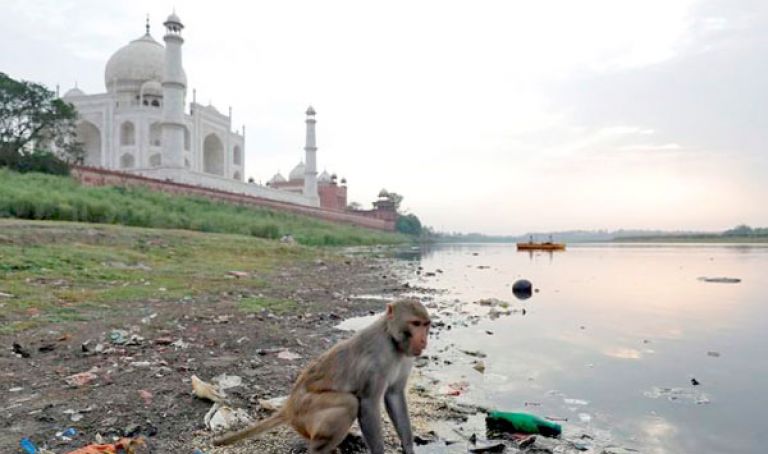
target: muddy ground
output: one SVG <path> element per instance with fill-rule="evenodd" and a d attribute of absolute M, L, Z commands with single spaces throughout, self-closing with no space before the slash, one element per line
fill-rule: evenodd
<path fill-rule="evenodd" d="M 302 367 L 312 358 L 349 334 L 333 328 L 341 319 L 381 310 L 384 303 L 373 299 L 356 299 L 353 295 L 368 294 L 397 295 L 407 290 L 395 276 L 390 261 L 369 257 L 349 257 L 339 260 L 319 260 L 283 265 L 268 278 L 279 281 L 281 285 L 265 286 L 264 298 L 293 301 L 298 305 L 285 313 L 260 312 L 244 314 L 237 306 L 238 295 L 230 291 L 202 297 L 186 297 L 174 302 L 123 303 L 117 320 L 102 312 L 88 320 L 57 323 L 0 336 L 0 386 L 3 396 L 0 406 L 0 452 L 19 452 L 19 441 L 23 436 L 60 454 L 93 442 L 98 433 L 107 441 L 120 436 L 145 436 L 153 453 L 194 452 L 195 447 L 206 453 L 247 452 L 302 452 L 302 442 L 287 429 L 230 448 L 212 448 L 202 419 L 212 404 L 192 396 L 190 378 L 193 374 L 207 381 L 223 373 L 242 377 L 243 385 L 227 390 L 230 402 L 257 416 L 267 415 L 257 401 L 286 394 Z M 424 397 L 412 396 L 413 413 L 421 416 L 416 428 L 427 430 L 424 417 L 437 415 Z M 66 383 L 69 376 L 91 371 L 89 382 L 81 384 Z M 69 441 L 55 434 L 73 427 L 78 433 Z M 296 359 L 279 359 L 278 349 L 285 349 L 300 356 Z"/>

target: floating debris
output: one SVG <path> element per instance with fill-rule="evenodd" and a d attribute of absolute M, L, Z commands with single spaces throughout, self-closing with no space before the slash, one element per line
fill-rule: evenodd
<path fill-rule="evenodd" d="M 704 282 L 715 283 L 740 283 L 741 279 L 737 278 L 725 277 L 700 277 L 697 279 Z"/>

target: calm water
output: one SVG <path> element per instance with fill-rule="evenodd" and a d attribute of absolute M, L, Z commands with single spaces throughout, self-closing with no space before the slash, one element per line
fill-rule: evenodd
<path fill-rule="evenodd" d="M 412 283 L 445 290 L 435 301 L 469 303 L 484 298 L 499 298 L 527 311 L 493 320 L 483 318 L 478 324 L 443 332 L 430 347 L 432 353 L 447 347 L 446 355 L 459 348 L 486 352 L 484 375 L 470 369 L 473 358 L 455 352 L 453 364 L 430 367 L 425 373 L 444 382 L 467 380 L 470 386 L 462 399 L 505 410 L 534 412 L 543 416 L 564 417 L 566 434 L 589 433 L 596 437 L 595 445 L 612 443 L 650 453 L 768 453 L 765 440 L 768 414 L 768 247 L 692 245 L 587 245 L 570 247 L 567 252 L 530 254 L 516 251 L 514 245 L 444 245 L 409 256 L 428 271 L 444 270 L 434 278 L 413 279 Z M 524 302 L 514 299 L 510 286 L 517 278 L 528 278 L 540 291 Z M 706 283 L 697 279 L 702 276 L 728 276 L 743 279 L 739 284 Z M 702 384 L 691 386 L 693 376 Z"/>

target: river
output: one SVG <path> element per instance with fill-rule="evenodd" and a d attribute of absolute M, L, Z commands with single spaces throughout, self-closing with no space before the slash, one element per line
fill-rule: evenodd
<path fill-rule="evenodd" d="M 768 412 L 768 298 L 768 247 L 757 245 L 648 244 L 596 244 L 570 245 L 566 252 L 542 253 L 517 252 L 514 245 L 500 244 L 439 245 L 399 255 L 407 262 L 409 284 L 441 290 L 431 298 L 435 314 L 453 327 L 441 330 L 429 347 L 429 355 L 440 351 L 441 359 L 420 371 L 443 384 L 464 381 L 469 385 L 457 400 L 503 410 L 528 412 L 563 420 L 564 436 L 583 439 L 588 452 L 599 452 L 606 445 L 617 445 L 649 453 L 766 453 L 762 438 Z M 512 314 L 494 319 L 484 316 L 473 323 L 458 323 L 451 309 L 481 314 L 488 309 L 474 302 L 484 299 L 509 301 Z M 525 301 L 514 298 L 511 288 L 514 281 L 525 277 L 538 291 Z M 471 368 L 479 359 L 461 353 L 461 349 L 485 353 L 483 374 Z M 705 282 L 700 277 L 738 277 L 739 283 Z M 415 266 L 424 268 L 419 276 Z"/>

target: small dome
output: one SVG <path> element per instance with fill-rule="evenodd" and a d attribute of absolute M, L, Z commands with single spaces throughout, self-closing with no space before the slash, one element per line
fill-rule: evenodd
<path fill-rule="evenodd" d="M 87 96 L 85 95 L 87 94 L 77 87 L 74 87 L 69 90 L 65 93 L 63 97 L 66 98 L 70 97 Z"/>
<path fill-rule="evenodd" d="M 306 115 L 316 115 L 316 113 L 313 107 L 311 106 L 309 106 L 306 112 Z"/>
<path fill-rule="evenodd" d="M 318 182 L 323 182 L 327 183 L 331 181 L 331 176 L 324 170 L 318 177 Z"/>
<path fill-rule="evenodd" d="M 269 180 L 269 183 L 279 183 L 286 182 L 286 180 L 285 178 L 282 174 L 278 172 Z"/>
<path fill-rule="evenodd" d="M 160 82 L 156 80 L 150 80 L 144 83 L 143 83 L 141 87 L 141 91 L 143 95 L 147 95 L 162 96 L 162 86 Z"/>
<path fill-rule="evenodd" d="M 292 181 L 299 180 L 304 180 L 305 176 L 305 164 L 301 161 L 290 173 L 288 178 Z"/>
<path fill-rule="evenodd" d="M 174 10 L 167 18 L 164 24 L 165 26 L 169 23 L 173 23 L 181 25 L 182 24 L 180 19 Z"/>

